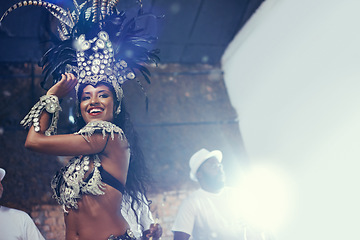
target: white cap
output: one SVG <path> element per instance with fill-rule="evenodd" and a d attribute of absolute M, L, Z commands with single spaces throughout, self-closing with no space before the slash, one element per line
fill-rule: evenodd
<path fill-rule="evenodd" d="M 6 173 L 6 171 L 4 169 L 0 168 L 0 181 L 2 181 Z"/>
<path fill-rule="evenodd" d="M 190 169 L 190 179 L 196 182 L 198 181 L 196 174 L 198 169 L 201 165 L 203 163 L 208 159 L 212 157 L 216 157 L 220 163 L 222 160 L 222 152 L 218 150 L 210 151 L 204 148 L 202 148 L 194 154 L 192 156 L 190 159 L 189 163 Z"/>

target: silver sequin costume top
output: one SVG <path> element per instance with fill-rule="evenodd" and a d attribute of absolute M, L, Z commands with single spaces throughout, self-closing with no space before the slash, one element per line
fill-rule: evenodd
<path fill-rule="evenodd" d="M 52 180 L 51 184 L 54 194 L 54 198 L 57 200 L 59 204 L 63 205 L 64 211 L 66 211 L 65 208 L 78 208 L 77 201 L 83 194 L 102 195 L 104 194 L 104 185 L 100 174 L 99 167 L 101 167 L 101 161 L 97 153 L 92 155 L 77 156 L 71 159 L 68 164 L 57 173 Z M 104 139 L 108 133 L 113 140 L 116 132 L 121 140 L 126 139 L 123 130 L 114 124 L 106 121 L 91 121 L 79 131 L 74 134 L 81 134 L 88 143 L 91 136 L 96 132 L 101 132 Z M 89 165 L 92 160 L 94 164 L 91 178 L 84 182 L 84 177 L 89 170 Z"/>

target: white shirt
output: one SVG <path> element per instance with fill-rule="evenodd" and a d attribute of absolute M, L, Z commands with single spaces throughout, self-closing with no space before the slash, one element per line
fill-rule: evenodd
<path fill-rule="evenodd" d="M 180 207 L 172 229 L 172 231 L 179 231 L 191 235 L 194 240 L 210 240 L 214 239 L 223 240 L 223 239 L 230 240 L 239 240 L 244 239 L 244 226 L 240 217 L 236 210 L 236 202 L 233 188 L 225 187 L 218 193 L 212 193 L 199 189 L 188 196 L 183 202 Z"/>
<path fill-rule="evenodd" d="M 0 240 L 44 240 L 44 237 L 43 237 L 33 221 L 28 214 L 22 211 L 2 206 L 0 206 Z"/>
<path fill-rule="evenodd" d="M 136 218 L 134 212 L 131 208 L 131 203 L 127 201 L 124 199 L 122 203 L 121 213 L 130 226 L 131 231 L 132 231 L 137 239 L 141 239 L 144 230 L 146 230 L 150 228 L 150 224 L 154 222 L 152 215 L 149 208 L 147 204 L 141 204 L 141 206 L 138 206 L 135 202 L 135 208 L 140 224 L 137 223 Z"/>

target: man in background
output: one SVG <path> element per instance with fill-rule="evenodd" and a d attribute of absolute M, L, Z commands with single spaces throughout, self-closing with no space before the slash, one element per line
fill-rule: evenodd
<path fill-rule="evenodd" d="M 5 207 L 0 205 L 0 240 L 44 240 L 44 237 L 43 237 L 33 221 L 28 214 L 22 211 L 16 209 L 10 208 Z M 3 193 L 3 188 L 2 181 L 6 173 L 4 169 L 0 168 L 0 200 Z"/>
<path fill-rule="evenodd" d="M 172 230 L 174 233 L 174 240 L 188 240 L 191 236 L 193 240 L 266 240 L 261 234 L 250 229 L 244 222 L 239 213 L 236 209 L 240 202 L 236 192 L 233 188 L 225 187 L 225 176 L 222 165 L 222 153 L 218 150 L 210 151 L 203 148 L 194 154 L 189 161 L 190 169 L 190 178 L 194 181 L 199 183 L 200 188 L 188 196 L 181 205 L 175 220 Z"/>

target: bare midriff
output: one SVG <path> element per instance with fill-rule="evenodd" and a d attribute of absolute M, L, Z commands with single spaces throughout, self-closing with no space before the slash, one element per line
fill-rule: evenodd
<path fill-rule="evenodd" d="M 129 226 L 128 224 L 121 214 L 120 210 L 121 206 L 122 194 L 117 190 L 106 184 L 105 194 L 97 196 L 89 195 L 83 195 L 81 200 L 78 200 L 78 209 L 67 209 L 69 213 L 65 213 L 66 236 L 66 240 L 107 240 L 110 235 L 119 236 L 125 233 Z"/>

